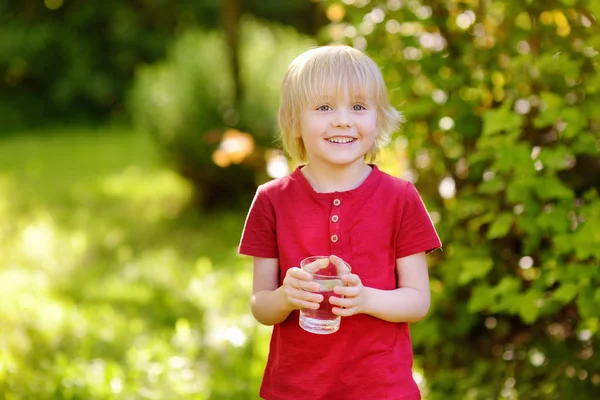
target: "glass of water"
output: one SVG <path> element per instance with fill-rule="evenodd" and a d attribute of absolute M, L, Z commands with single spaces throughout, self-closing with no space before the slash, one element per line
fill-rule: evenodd
<path fill-rule="evenodd" d="M 351 272 L 351 267 L 346 263 L 342 261 L 340 266 L 331 262 L 328 256 L 310 256 L 301 261 L 300 265 L 301 269 L 310 273 L 313 277 L 313 281 L 319 284 L 319 290 L 314 292 L 323 295 L 324 298 L 317 310 L 304 308 L 300 309 L 299 325 L 305 330 L 312 333 L 321 334 L 330 334 L 338 331 L 340 324 L 340 316 L 335 315 L 332 311 L 333 305 L 329 302 L 329 298 L 335 295 L 333 291 L 335 286 L 343 286 L 341 276 Z"/>

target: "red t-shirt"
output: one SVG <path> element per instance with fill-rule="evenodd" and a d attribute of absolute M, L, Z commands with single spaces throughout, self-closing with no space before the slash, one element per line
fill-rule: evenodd
<path fill-rule="evenodd" d="M 359 275 L 364 286 L 386 290 L 395 289 L 397 285 L 396 270 L 396 259 L 424 251 L 429 252 L 440 247 L 441 243 L 422 201 L 413 184 L 386 174 L 373 165 L 373 171 L 358 188 L 344 192 L 316 193 L 298 167 L 291 175 L 269 182 L 259 187 L 247 217 L 239 249 L 240 254 L 265 258 L 279 258 L 280 285 L 289 267 L 298 266 L 303 257 L 336 254 L 350 264 L 353 272 Z M 295 310 L 283 322 L 274 326 L 270 344 L 270 350 L 260 393 L 261 397 L 271 400 L 286 399 L 374 399 L 415 400 L 420 399 L 419 389 L 412 377 L 413 358 L 408 325 L 404 323 L 391 323 L 365 314 L 343 317 L 338 331 L 328 335 L 318 335 L 304 331 L 299 325 L 299 311 Z"/>

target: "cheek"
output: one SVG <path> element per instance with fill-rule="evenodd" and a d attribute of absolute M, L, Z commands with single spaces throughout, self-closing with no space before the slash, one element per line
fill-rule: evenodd
<path fill-rule="evenodd" d="M 376 115 L 373 119 L 372 124 L 373 129 L 377 135 L 379 135 L 378 134 L 380 130 L 379 117 L 378 119 Z"/>
<path fill-rule="evenodd" d="M 315 118 L 305 118 L 302 122 L 300 131 L 306 134 L 312 134 L 317 133 L 322 131 L 327 124 L 323 119 Z"/>
<path fill-rule="evenodd" d="M 378 131 L 379 126 L 377 118 L 369 118 L 362 121 L 361 122 L 361 128 L 366 132 L 374 132 Z"/>
<path fill-rule="evenodd" d="M 310 119 L 302 118 L 297 125 L 295 133 L 297 138 L 298 137 L 302 137 L 303 133 L 310 131 Z"/>

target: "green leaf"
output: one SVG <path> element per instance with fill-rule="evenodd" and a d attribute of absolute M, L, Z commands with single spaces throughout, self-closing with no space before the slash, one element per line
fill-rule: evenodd
<path fill-rule="evenodd" d="M 470 258 L 472 259 L 466 259 L 462 264 L 462 268 L 458 280 L 459 285 L 464 285 L 475 279 L 479 279 L 486 276 L 493 267 L 493 261 L 488 258 Z"/>
<path fill-rule="evenodd" d="M 542 294 L 538 291 L 534 289 L 530 289 L 521 297 L 520 301 L 520 305 L 519 314 L 521 318 L 525 323 L 530 324 L 536 321 L 538 317 L 540 309 L 538 302 L 542 298 Z"/>
<path fill-rule="evenodd" d="M 600 149 L 596 144 L 596 140 L 591 133 L 587 132 L 581 132 L 575 139 L 572 146 L 572 150 L 574 154 L 591 154 L 596 155 L 600 153 Z"/>
<path fill-rule="evenodd" d="M 531 205 L 538 201 L 534 199 L 533 192 L 533 186 L 535 181 L 533 177 L 526 176 L 525 178 L 521 177 L 516 177 L 508 186 L 506 192 L 506 197 L 509 202 L 514 203 L 523 203 L 527 209 Z"/>
<path fill-rule="evenodd" d="M 600 90 L 600 74 L 595 74 L 591 76 L 587 80 L 585 88 L 587 94 L 594 94 L 599 92 Z M 600 10 L 600 2 L 596 2 L 598 3 L 598 7 Z"/>
<path fill-rule="evenodd" d="M 600 317 L 600 307 L 598 307 L 598 303 L 595 299 L 595 292 L 599 290 L 589 286 L 581 289 L 578 296 L 576 301 L 579 312 L 582 317 L 585 318 Z"/>
<path fill-rule="evenodd" d="M 492 311 L 497 312 L 505 312 L 516 313 L 518 310 L 520 299 L 520 294 L 519 294 L 522 285 L 521 280 L 513 276 L 504 276 L 496 287 L 491 290 L 497 298 L 491 308 Z"/>
<path fill-rule="evenodd" d="M 479 185 L 477 189 L 478 193 L 485 194 L 495 194 L 505 189 L 506 185 L 505 181 L 496 177 L 484 182 Z"/>
<path fill-rule="evenodd" d="M 486 285 L 481 285 L 474 288 L 471 296 L 468 303 L 468 310 L 471 312 L 475 312 L 485 310 L 491 306 L 496 303 L 494 292 L 491 288 Z"/>
<path fill-rule="evenodd" d="M 569 283 L 562 284 L 553 294 L 551 298 L 561 303 L 568 303 L 575 298 L 580 288 L 574 284 Z"/>
<path fill-rule="evenodd" d="M 600 215 L 589 215 L 591 216 L 586 216 L 587 220 L 579 227 L 573 236 L 573 243 L 576 254 L 578 258 L 583 259 L 590 257 L 594 257 L 595 259 L 600 260 Z"/>
<path fill-rule="evenodd" d="M 574 107 L 568 107 L 563 110 L 561 116 L 566 125 L 565 129 L 562 133 L 564 137 L 568 138 L 572 138 L 577 136 L 581 131 L 585 130 L 588 124 L 588 119 L 586 114 L 581 109 Z"/>
<path fill-rule="evenodd" d="M 567 147 L 563 145 L 560 145 L 554 148 L 544 148 L 539 154 L 538 158 L 546 169 L 552 172 L 569 168 L 570 164 L 568 163 L 573 156 Z"/>
<path fill-rule="evenodd" d="M 486 111 L 483 115 L 483 130 L 482 134 L 485 136 L 492 135 L 505 131 L 509 131 L 520 130 L 523 124 L 523 117 L 511 110 L 511 102 L 506 100 L 500 108 L 493 109 Z"/>
<path fill-rule="evenodd" d="M 537 250 L 540 241 L 546 233 L 546 229 L 540 226 L 537 220 L 539 217 L 540 209 L 536 204 L 529 206 L 525 206 L 525 212 L 515 217 L 516 231 L 522 238 L 522 254 L 529 254 Z"/>
<path fill-rule="evenodd" d="M 558 254 L 566 254 L 570 253 L 574 250 L 576 241 L 574 235 L 571 233 L 562 233 L 564 234 L 555 235 L 553 238 L 554 243 Z"/>
<path fill-rule="evenodd" d="M 492 239 L 506 236 L 510 229 L 514 220 L 514 213 L 504 212 L 499 215 L 497 219 L 493 222 L 487 233 L 486 237 L 489 239 Z"/>
<path fill-rule="evenodd" d="M 527 12 L 523 12 L 519 14 L 518 14 L 514 21 L 515 25 L 516 26 L 524 30 L 529 31 L 532 29 L 532 21 L 530 16 Z"/>
<path fill-rule="evenodd" d="M 540 95 L 541 101 L 543 105 L 543 109 L 534 120 L 534 126 L 537 128 L 541 128 L 554 125 L 557 119 L 560 114 L 560 110 L 563 106 L 563 101 L 561 97 L 557 94 L 549 92 L 542 92 Z"/>
<path fill-rule="evenodd" d="M 538 226 L 544 231 L 548 231 L 552 232 L 561 233 L 569 231 L 571 222 L 568 215 L 570 210 L 563 206 L 559 205 L 555 205 L 549 210 L 543 211 L 538 217 L 536 221 Z"/>
<path fill-rule="evenodd" d="M 560 181 L 560 179 L 554 176 L 545 176 L 539 178 L 535 185 L 536 192 L 540 199 L 544 200 L 559 199 L 566 200 L 570 200 L 574 198 L 574 193 Z"/>
<path fill-rule="evenodd" d="M 470 219 L 467 226 L 470 231 L 478 231 L 482 225 L 484 225 L 489 223 L 494 220 L 495 216 L 495 213 L 489 212 L 485 214 L 471 219 Z"/>
<path fill-rule="evenodd" d="M 531 161 L 531 147 L 525 143 L 508 143 L 495 150 L 495 161 L 493 165 L 493 169 L 498 172 L 519 171 L 520 174 L 524 174 L 533 171 L 533 164 Z"/>

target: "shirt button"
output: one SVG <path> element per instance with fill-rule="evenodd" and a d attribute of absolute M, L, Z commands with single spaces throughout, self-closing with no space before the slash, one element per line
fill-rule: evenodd
<path fill-rule="evenodd" d="M 335 234 L 331 236 L 331 240 L 334 244 L 335 243 L 337 242 L 339 238 L 338 239 L 338 235 Z"/>
<path fill-rule="evenodd" d="M 331 221 L 335 223 L 338 222 L 339 218 L 338 215 L 334 215 L 331 217 Z"/>
<path fill-rule="evenodd" d="M 333 204 L 335 206 L 339 206 L 341 203 L 342 202 L 338 199 L 334 199 Z"/>

